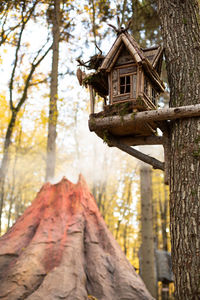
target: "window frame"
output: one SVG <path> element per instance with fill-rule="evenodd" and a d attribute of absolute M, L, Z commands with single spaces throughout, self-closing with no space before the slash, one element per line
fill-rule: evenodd
<path fill-rule="evenodd" d="M 123 95 L 132 94 L 132 74 L 124 74 L 120 75 L 119 73 L 118 89 L 118 93 L 120 93 L 117 95 Z M 123 78 L 124 76 L 125 80 L 124 84 L 121 84 L 121 78 Z M 124 87 L 125 92 L 123 93 L 121 93 L 121 87 Z M 129 87 L 129 92 L 126 92 L 127 88 L 128 85 Z M 128 84 L 127 81 L 127 80 L 128 76 L 130 80 Z"/>
<path fill-rule="evenodd" d="M 138 82 L 139 82 L 138 78 L 139 74 L 138 66 L 135 62 L 134 64 L 129 64 L 112 68 L 109 78 L 110 86 L 110 102 L 111 104 L 115 102 L 121 101 L 127 101 L 127 96 L 128 97 L 131 99 L 136 99 L 133 94 L 133 76 L 135 75 L 137 79 L 136 82 L 135 95 L 137 95 L 138 91 Z M 129 92 L 122 94 L 120 92 L 120 77 L 124 77 L 125 76 L 130 76 L 130 92 Z M 113 76 L 113 72 L 117 72 L 117 94 L 114 95 L 114 91 Z M 127 68 L 135 68 L 135 70 L 127 70 Z M 123 95 L 126 99 L 126 100 L 124 98 L 123 100 Z"/>

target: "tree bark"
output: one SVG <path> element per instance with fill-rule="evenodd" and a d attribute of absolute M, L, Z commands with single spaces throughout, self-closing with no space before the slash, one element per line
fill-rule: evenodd
<path fill-rule="evenodd" d="M 142 237 L 141 252 L 141 276 L 147 287 L 152 296 L 156 298 L 157 294 L 156 272 L 155 261 L 154 241 L 153 228 L 153 223 L 152 200 L 152 172 L 150 167 L 145 166 L 141 166 L 140 172 L 141 208 L 141 233 Z"/>
<path fill-rule="evenodd" d="M 59 50 L 60 28 L 60 0 L 54 0 L 53 23 L 53 50 L 52 65 L 51 78 L 50 93 L 49 114 L 48 131 L 47 148 L 46 171 L 46 181 L 53 178 L 55 173 L 56 159 L 56 137 L 57 135 L 56 130 L 58 114 L 57 106 L 58 92 L 58 72 L 59 54 Z"/>
<path fill-rule="evenodd" d="M 170 163 L 170 219 L 172 250 L 173 271 L 175 276 L 175 285 L 176 299 L 183 300 L 183 299 L 194 300 L 200 299 L 200 203 L 200 183 L 199 179 L 200 169 L 200 117 L 194 118 L 182 119 L 171 122 L 170 138 L 171 142 Z M 165 50 L 167 71 L 170 89 L 170 107 L 199 104 L 200 94 L 200 59 L 199 61 L 200 47 L 199 4 L 197 0 L 158 0 L 160 17 Z"/>

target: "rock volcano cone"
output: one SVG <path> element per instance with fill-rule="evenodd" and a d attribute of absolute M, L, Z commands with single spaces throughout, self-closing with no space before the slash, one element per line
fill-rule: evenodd
<path fill-rule="evenodd" d="M 96 299 L 101 300 L 140 300 L 153 299 L 147 290 L 142 281 L 128 261 L 106 226 L 93 197 L 90 193 L 84 180 L 81 175 L 78 183 L 74 184 L 64 178 L 60 183 L 53 185 L 48 183 L 44 185 L 31 205 L 8 232 L 0 238 L 0 299 L 13 300 L 55 300 L 59 299 L 76 300 Z"/>

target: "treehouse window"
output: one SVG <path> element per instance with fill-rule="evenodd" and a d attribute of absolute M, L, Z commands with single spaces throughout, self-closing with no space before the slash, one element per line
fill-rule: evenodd
<path fill-rule="evenodd" d="M 130 93 L 131 83 L 131 81 L 130 76 L 121 76 L 120 79 L 120 94 L 123 94 Z"/>

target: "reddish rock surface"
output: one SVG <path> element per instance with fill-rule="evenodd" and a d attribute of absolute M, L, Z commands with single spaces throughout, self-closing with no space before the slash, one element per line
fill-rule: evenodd
<path fill-rule="evenodd" d="M 134 269 L 128 261 L 106 226 L 93 197 L 90 193 L 84 180 L 81 175 L 78 183 L 74 184 L 64 178 L 60 183 L 53 185 L 48 183 L 44 185 L 31 205 L 8 232 L 0 238 L 0 299 L 15 300 L 19 299 L 38 300 L 53 300 L 57 299 L 76 300 L 94 299 L 91 296 L 99 300 L 134 300 L 153 299 L 148 292 L 139 276 L 135 273 Z"/>

